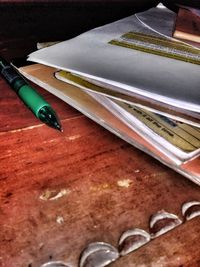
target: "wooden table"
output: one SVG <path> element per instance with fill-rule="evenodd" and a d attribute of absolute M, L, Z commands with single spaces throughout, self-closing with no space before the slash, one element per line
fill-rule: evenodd
<path fill-rule="evenodd" d="M 149 220 L 151 215 L 163 209 L 178 216 L 184 223 L 165 234 L 156 238 L 137 250 L 116 260 L 110 266 L 115 267 L 156 266 L 200 266 L 200 250 L 199 246 L 200 230 L 200 217 L 185 222 L 181 212 L 181 207 L 184 202 L 195 200 L 200 201 L 200 188 L 180 175 L 171 170 L 152 158 L 121 140 L 96 124 L 60 100 L 43 90 L 38 88 L 41 93 L 52 105 L 59 115 L 64 129 L 63 133 L 58 132 L 40 123 L 15 95 L 4 81 L 0 80 L 0 179 L 0 267 L 38 267 L 49 261 L 64 261 L 68 267 L 77 267 L 81 253 L 90 243 L 99 241 L 108 243 L 117 248 L 120 236 L 124 231 L 134 228 L 140 228 L 149 232 Z M 18 54 L 26 54 L 30 47 L 27 41 L 27 47 L 17 48 Z M 9 50 L 1 48 L 1 52 L 7 56 L 13 54 L 13 47 Z M 11 44 L 19 41 L 11 40 L 6 43 L 9 48 Z M 90 263 L 90 267 L 98 267 Z"/>

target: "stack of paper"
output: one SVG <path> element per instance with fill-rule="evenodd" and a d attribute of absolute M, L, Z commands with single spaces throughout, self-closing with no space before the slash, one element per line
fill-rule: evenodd
<path fill-rule="evenodd" d="M 148 153 L 167 165 L 199 184 L 200 184 L 200 169 L 199 165 L 200 159 L 200 92 L 199 88 L 200 80 L 200 50 L 196 47 L 185 42 L 177 40 L 172 37 L 174 24 L 176 18 L 175 14 L 162 6 L 137 14 L 107 25 L 92 30 L 72 39 L 35 52 L 29 55 L 29 60 L 40 64 L 19 69 L 24 75 L 78 109 L 88 116 L 130 143 Z"/>

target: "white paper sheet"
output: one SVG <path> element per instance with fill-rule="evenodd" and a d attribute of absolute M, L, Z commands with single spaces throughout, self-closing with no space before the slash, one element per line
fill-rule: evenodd
<path fill-rule="evenodd" d="M 151 54 L 109 44 L 110 40 L 118 38 L 125 33 L 132 31 L 150 31 L 141 24 L 135 15 L 133 15 L 119 21 L 94 29 L 68 41 L 63 42 L 51 47 L 43 49 L 34 53 L 29 56 L 29 60 L 66 70 L 109 84 L 155 99 L 168 104 L 187 109 L 191 111 L 200 112 L 200 92 L 199 88 L 200 80 L 200 66 L 198 65 Z"/>

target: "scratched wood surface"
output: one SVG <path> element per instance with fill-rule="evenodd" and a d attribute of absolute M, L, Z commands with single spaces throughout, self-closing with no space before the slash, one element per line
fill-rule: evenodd
<path fill-rule="evenodd" d="M 84 248 L 92 242 L 102 241 L 117 247 L 120 236 L 124 231 L 137 227 L 149 231 L 149 219 L 151 215 L 163 209 L 183 219 L 181 212 L 181 205 L 185 202 L 195 200 L 200 201 L 200 191 L 199 187 L 147 155 L 126 143 L 102 128 L 66 104 L 41 89 L 37 88 L 53 106 L 56 110 L 60 117 L 65 131 L 60 133 L 40 123 L 24 106 L 16 96 L 8 87 L 4 81 L 0 80 L 0 192 L 0 267 L 39 267 L 46 262 L 56 260 L 65 262 L 69 267 L 78 266 L 80 255 Z M 197 217 L 189 222 L 185 222 L 176 228 L 139 249 L 119 259 L 110 265 L 114 267 L 151 266 L 200 266 L 199 240 L 200 236 L 200 218 Z"/>

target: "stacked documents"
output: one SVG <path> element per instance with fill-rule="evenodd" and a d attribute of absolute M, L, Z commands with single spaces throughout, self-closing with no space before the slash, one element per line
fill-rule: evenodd
<path fill-rule="evenodd" d="M 70 40 L 37 51 L 29 55 L 29 60 L 40 64 L 19 69 L 24 75 L 78 109 L 88 116 L 125 140 L 153 156 L 165 164 L 186 176 L 200 185 L 200 170 L 198 162 L 200 162 L 200 92 L 199 88 L 200 80 L 200 49 L 194 45 L 184 41 L 177 40 L 172 37 L 174 24 L 176 17 L 174 13 L 162 6 L 158 6 L 147 11 L 125 18 L 121 20 L 92 30 Z"/>

